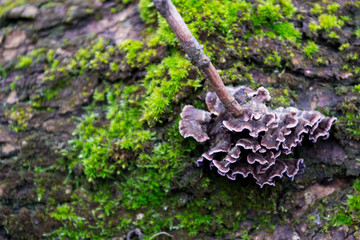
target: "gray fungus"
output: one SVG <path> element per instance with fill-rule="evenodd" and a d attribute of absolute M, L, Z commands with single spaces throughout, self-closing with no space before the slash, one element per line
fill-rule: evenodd
<path fill-rule="evenodd" d="M 281 177 L 285 174 L 292 179 L 304 166 L 303 159 L 286 158 L 286 155 L 291 154 L 296 146 L 300 145 L 305 136 L 315 143 L 320 136 L 324 139 L 329 138 L 329 131 L 336 118 L 332 117 L 324 117 L 319 111 L 302 111 L 292 107 L 272 109 L 263 104 L 271 99 L 269 92 L 262 86 L 255 91 L 243 85 L 238 87 L 228 87 L 229 91 L 242 106 L 242 114 L 240 118 L 233 118 L 230 113 L 226 111 L 215 92 L 208 92 L 206 96 L 206 103 L 210 112 L 197 109 L 190 105 L 185 106 L 181 114 L 182 119 L 179 124 L 180 133 L 184 137 L 192 137 L 197 141 L 203 143 L 209 141 L 210 148 L 196 161 L 197 166 L 201 166 L 204 161 L 210 161 L 210 167 L 216 167 L 219 174 L 234 181 L 239 174 L 245 178 L 251 175 L 262 188 L 264 184 L 275 185 L 274 177 Z"/>

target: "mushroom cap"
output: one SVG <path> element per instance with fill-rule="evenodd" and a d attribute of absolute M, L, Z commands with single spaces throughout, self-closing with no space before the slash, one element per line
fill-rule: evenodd
<path fill-rule="evenodd" d="M 208 140 L 210 138 L 209 137 L 204 129 L 206 128 L 206 124 L 210 122 L 211 121 L 211 117 L 209 112 L 202 110 L 197 109 L 195 108 L 191 105 L 186 105 L 183 109 L 183 110 L 181 114 L 182 119 L 184 119 L 179 122 L 179 130 L 181 134 L 184 138 L 191 137 L 193 137 L 196 141 L 200 142 L 204 142 Z"/>

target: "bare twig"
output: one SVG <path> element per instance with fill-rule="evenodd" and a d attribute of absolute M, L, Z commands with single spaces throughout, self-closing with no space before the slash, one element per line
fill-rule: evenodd
<path fill-rule="evenodd" d="M 240 117 L 242 114 L 241 108 L 238 102 L 234 98 L 227 90 L 221 78 L 216 70 L 212 64 L 209 57 L 205 55 L 203 50 L 203 46 L 199 44 L 195 37 L 194 37 L 182 18 L 173 4 L 170 0 L 153 0 L 154 3 L 157 9 L 160 13 L 167 21 L 173 31 L 179 40 L 186 53 L 193 63 L 194 64 L 199 67 L 199 69 L 203 71 L 209 79 L 212 84 L 215 91 L 217 95 L 227 110 L 235 117 Z"/>
<path fill-rule="evenodd" d="M 170 238 L 174 238 L 172 235 L 166 232 L 160 232 L 156 234 L 155 234 L 148 239 L 150 240 L 160 235 L 166 235 L 170 237 Z"/>

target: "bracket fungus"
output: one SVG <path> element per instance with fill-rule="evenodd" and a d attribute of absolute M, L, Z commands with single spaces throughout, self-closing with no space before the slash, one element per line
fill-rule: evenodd
<path fill-rule="evenodd" d="M 336 118 L 332 117 L 325 117 L 318 111 L 302 111 L 292 107 L 272 109 L 264 104 L 271 99 L 269 92 L 262 86 L 255 91 L 244 86 L 237 87 L 226 87 L 230 93 L 241 106 L 241 116 L 235 118 L 225 108 L 215 92 L 208 92 L 206 96 L 206 103 L 209 111 L 199 110 L 190 105 L 185 106 L 181 114 L 182 119 L 179 124 L 180 133 L 184 137 L 192 137 L 197 141 L 203 143 L 209 141 L 209 148 L 196 162 L 197 166 L 201 166 L 204 161 L 210 161 L 210 167 L 215 167 L 219 174 L 235 180 L 239 174 L 246 178 L 251 174 L 261 188 L 264 184 L 275 185 L 274 178 L 281 177 L 285 174 L 292 179 L 305 166 L 302 159 L 289 159 L 284 156 L 291 154 L 296 146 L 300 145 L 305 136 L 315 143 L 320 136 L 324 139 L 329 138 L 329 131 Z"/>

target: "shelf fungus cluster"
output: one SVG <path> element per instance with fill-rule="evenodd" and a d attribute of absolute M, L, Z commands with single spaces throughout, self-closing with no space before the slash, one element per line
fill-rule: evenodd
<path fill-rule="evenodd" d="M 250 173 L 261 187 L 265 184 L 274 185 L 274 177 L 281 177 L 285 174 L 292 179 L 304 166 L 303 159 L 290 159 L 285 156 L 291 154 L 296 146 L 300 145 L 306 135 L 310 141 L 316 142 L 319 137 L 328 138 L 331 126 L 337 118 L 331 117 L 325 117 L 317 111 L 301 111 L 293 107 L 272 109 L 263 104 L 271 98 L 269 92 L 262 86 L 255 91 L 243 86 L 237 87 L 228 87 L 229 92 L 233 95 L 242 107 L 241 117 L 235 119 L 225 109 L 214 91 L 206 94 L 206 103 L 210 112 L 197 109 L 190 105 L 186 105 L 181 114 L 182 119 L 179 125 L 180 134 L 184 137 L 192 137 L 199 142 L 209 141 L 209 148 L 196 162 L 199 167 L 206 161 L 210 161 L 210 167 L 217 167 L 218 173 L 234 181 L 239 174 L 246 178 Z"/>

